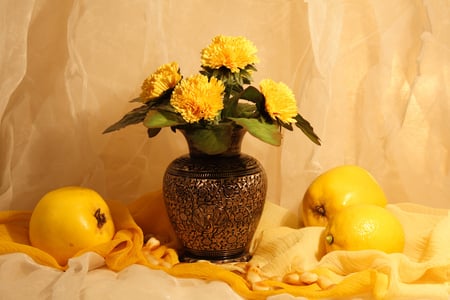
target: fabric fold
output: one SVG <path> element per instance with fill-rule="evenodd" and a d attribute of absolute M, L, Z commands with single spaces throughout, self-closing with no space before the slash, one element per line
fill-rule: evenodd
<path fill-rule="evenodd" d="M 108 201 L 116 227 L 116 234 L 110 242 L 79 252 L 76 257 L 93 251 L 105 259 L 103 266 L 118 273 L 132 265 L 143 265 L 155 270 L 162 270 L 168 274 L 180 278 L 191 278 L 225 282 L 238 294 L 247 299 L 265 299 L 271 295 L 289 294 L 297 297 L 318 298 L 347 297 L 365 295 L 375 299 L 420 298 L 447 300 L 450 295 L 450 241 L 448 234 L 450 227 L 450 215 L 448 210 L 440 210 L 407 203 L 387 206 L 397 216 L 405 228 L 407 241 L 404 253 L 387 254 L 376 250 L 352 251 L 336 251 L 326 254 L 320 246 L 322 227 L 294 228 L 297 220 L 286 210 L 273 204 L 267 204 L 253 243 L 253 258 L 247 263 L 214 264 L 209 262 L 179 263 L 176 250 L 177 242 L 164 211 L 161 191 L 156 191 L 138 198 L 128 206 L 118 201 Z M 71 270 L 70 259 L 68 265 L 60 266 L 52 256 L 30 245 L 28 237 L 28 224 L 31 211 L 1 211 L 0 216 L 0 254 L 19 252 L 26 254 L 39 264 L 66 271 Z"/>

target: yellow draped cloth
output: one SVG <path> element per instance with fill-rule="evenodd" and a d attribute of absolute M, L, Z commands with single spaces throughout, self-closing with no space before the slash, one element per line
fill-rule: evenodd
<path fill-rule="evenodd" d="M 310 227 L 296 228 L 297 219 L 284 209 L 268 202 L 252 245 L 253 257 L 248 263 L 215 264 L 208 262 L 180 263 L 176 251 L 179 245 L 167 218 L 160 190 L 145 195 L 128 205 L 115 201 L 108 201 L 116 227 L 116 234 L 110 242 L 80 252 L 76 256 L 89 252 L 94 252 L 104 257 L 106 266 L 113 271 L 119 271 L 134 264 L 143 265 L 153 269 L 162 270 L 175 277 L 200 279 L 225 282 L 237 293 L 246 299 L 264 299 L 272 295 L 287 293 L 308 298 L 328 298 L 367 295 L 375 299 L 390 299 L 422 297 L 428 299 L 448 299 L 450 295 L 450 210 L 432 208 L 408 203 L 388 205 L 388 209 L 398 217 L 404 226 L 406 237 L 406 246 L 403 253 L 389 254 L 373 250 L 361 251 L 336 251 L 326 254 L 321 251 L 320 242 L 321 227 Z M 51 255 L 30 245 L 28 237 L 28 227 L 31 211 L 1 211 L 0 216 L 0 254 L 20 252 L 26 254 L 39 264 L 66 271 L 69 265 L 59 265 Z M 145 237 L 151 237 L 144 243 Z"/>

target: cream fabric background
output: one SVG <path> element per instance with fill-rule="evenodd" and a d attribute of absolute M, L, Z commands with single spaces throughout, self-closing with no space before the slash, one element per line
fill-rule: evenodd
<path fill-rule="evenodd" d="M 313 178 L 328 168 L 345 163 L 358 164 L 366 168 L 379 180 L 391 202 L 411 201 L 437 207 L 450 208 L 450 121 L 450 2 L 445 0 L 423 1 L 400 0 L 394 1 L 256 0 L 252 1 L 168 0 L 87 1 L 30 0 L 26 1 L 2 0 L 0 4 L 0 172 L 0 209 L 30 209 L 46 191 L 65 185 L 81 185 L 94 188 L 106 197 L 130 201 L 145 192 L 159 188 L 165 168 L 170 161 L 188 150 L 182 136 L 166 130 L 155 139 L 148 139 L 144 128 L 138 125 L 107 135 L 100 132 L 134 106 L 127 102 L 138 94 L 142 80 L 160 65 L 172 61 L 178 61 L 185 75 L 196 73 L 200 65 L 200 51 L 216 34 L 243 35 L 253 41 L 259 50 L 260 62 L 254 84 L 267 77 L 287 83 L 295 92 L 301 112 L 312 124 L 324 143 L 321 147 L 315 146 L 300 131 L 286 132 L 283 146 L 276 148 L 246 135 L 243 151 L 258 158 L 266 169 L 269 179 L 269 200 L 297 213 L 304 191 Z"/>
<path fill-rule="evenodd" d="M 88 0 L 0 0 L 0 209 L 31 209 L 46 191 L 65 185 L 82 185 L 97 189 L 103 196 L 127 202 L 146 192 L 159 188 L 165 168 L 170 161 L 188 150 L 182 137 L 167 130 L 155 139 L 147 140 L 145 129 L 138 125 L 106 136 L 100 133 L 133 107 L 128 101 L 137 95 L 142 80 L 161 64 L 176 60 L 186 75 L 199 70 L 199 52 L 216 34 L 243 35 L 252 40 L 259 50 L 260 62 L 254 83 L 268 77 L 287 83 L 294 90 L 302 113 L 313 125 L 323 142 L 321 148 L 314 145 L 299 132 L 286 133 L 283 146 L 275 148 L 247 136 L 242 150 L 260 159 L 269 176 L 269 200 L 297 213 L 303 193 L 311 180 L 326 169 L 344 163 L 358 164 L 368 169 L 380 182 L 392 203 L 407 201 L 450 209 L 450 2 L 446 0 L 334 0 L 227 0 L 128 0 L 124 1 Z M 106 295 L 129 299 L 209 299 L 212 292 L 216 299 L 239 299 L 226 284 L 175 279 L 151 270 L 133 266 L 117 274 L 99 267 L 104 263 L 101 258 L 89 255 L 74 259 L 68 272 L 63 273 L 37 265 L 21 254 L 0 256 L 1 295 L 6 299 L 53 297 L 57 299 L 97 298 Z M 272 299 L 292 299 L 286 295 Z"/>

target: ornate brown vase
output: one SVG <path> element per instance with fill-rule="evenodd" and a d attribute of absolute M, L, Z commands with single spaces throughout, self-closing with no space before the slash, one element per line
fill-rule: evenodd
<path fill-rule="evenodd" d="M 267 188 L 267 178 L 264 170 L 258 161 L 254 158 L 241 152 L 241 144 L 245 131 L 241 129 L 233 132 L 231 146 L 223 153 L 216 155 L 203 154 L 194 147 L 185 134 L 189 147 L 189 154 L 177 158 L 168 166 L 163 179 L 163 192 L 168 215 L 175 231 L 184 248 L 180 256 L 181 260 L 186 261 L 207 260 L 217 262 L 246 261 L 250 258 L 249 247 L 263 210 Z"/>

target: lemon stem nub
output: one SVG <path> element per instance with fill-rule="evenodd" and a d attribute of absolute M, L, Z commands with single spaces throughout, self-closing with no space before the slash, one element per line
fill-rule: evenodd
<path fill-rule="evenodd" d="M 321 216 L 326 216 L 326 211 L 323 205 L 320 205 L 315 207 L 315 212 L 317 213 Z"/>
<path fill-rule="evenodd" d="M 333 243 L 334 239 L 332 235 L 330 234 L 326 236 L 325 239 L 327 242 L 327 243 L 331 245 Z"/>
<path fill-rule="evenodd" d="M 100 230 L 106 222 L 106 217 L 104 213 L 101 213 L 100 207 L 95 211 L 94 216 L 97 220 L 97 226 Z"/>

